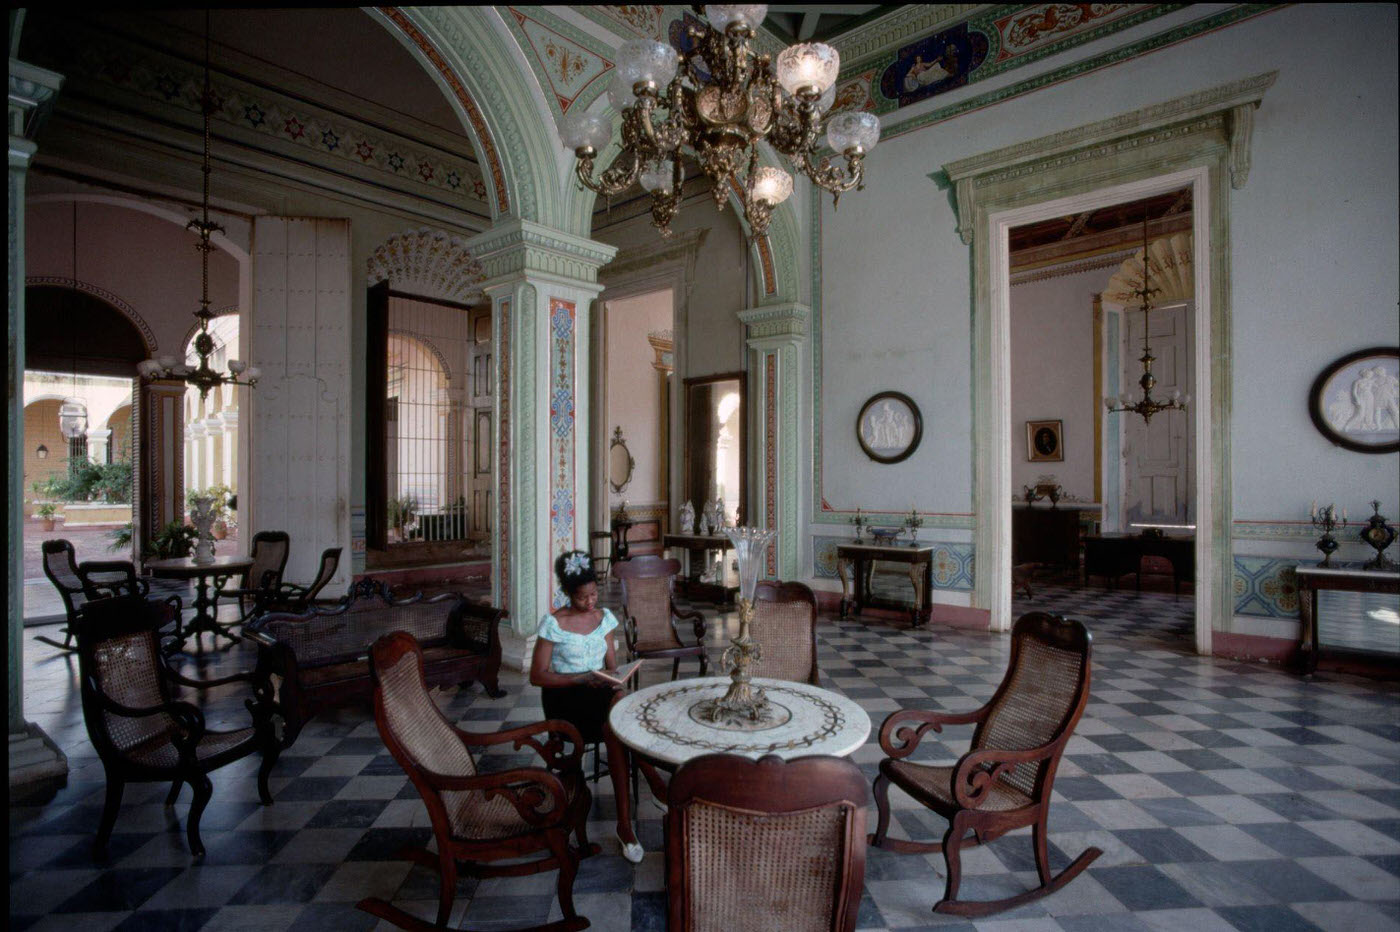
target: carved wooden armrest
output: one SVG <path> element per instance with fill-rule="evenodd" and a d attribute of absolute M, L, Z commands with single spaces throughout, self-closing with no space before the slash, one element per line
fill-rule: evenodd
<path fill-rule="evenodd" d="M 550 719 L 539 722 L 493 732 L 477 733 L 454 728 L 468 747 L 481 747 L 509 743 L 517 750 L 528 745 L 538 754 L 551 772 L 581 771 L 582 766 L 583 740 L 575 725 L 560 719 Z M 537 735 L 549 735 L 548 739 L 543 741 L 536 739 Z M 564 751 L 564 740 L 570 743 L 569 751 Z"/>
<path fill-rule="evenodd" d="M 194 679 L 183 675 L 168 666 L 163 669 L 163 674 L 170 680 L 181 685 L 202 689 L 238 682 L 256 683 L 258 678 L 253 671 L 244 671 L 213 679 Z"/>
<path fill-rule="evenodd" d="M 163 713 L 171 716 L 181 728 L 187 732 L 187 738 L 192 744 L 197 743 L 204 733 L 206 728 L 204 716 L 200 709 L 190 703 L 181 701 L 172 701 L 148 707 L 131 707 L 118 702 L 105 694 L 96 685 L 90 681 L 91 690 L 103 710 L 120 716 L 136 718 L 145 717 Z"/>
<path fill-rule="evenodd" d="M 1015 751 L 995 749 L 983 749 L 969 752 L 957 763 L 952 776 L 952 791 L 959 805 L 966 809 L 976 809 L 984 801 L 997 780 L 1020 764 L 1042 761 L 1052 756 L 1060 742 L 1056 741 L 1049 744 L 1027 750 Z"/>
<path fill-rule="evenodd" d="M 697 644 L 704 644 L 707 626 L 704 614 L 696 610 L 677 611 L 673 606 L 672 611 L 672 626 L 674 630 L 677 621 L 691 620 L 693 629 Z"/>
<path fill-rule="evenodd" d="M 887 755 L 897 759 L 906 757 L 913 752 L 924 735 L 931 730 L 941 733 L 943 725 L 979 723 L 986 714 L 986 707 L 968 712 L 950 713 L 912 709 L 896 710 L 885 719 L 879 735 L 880 746 Z M 916 728 L 906 723 L 918 723 Z"/>
<path fill-rule="evenodd" d="M 516 810 L 523 820 L 534 826 L 545 826 L 558 823 L 563 818 L 567 805 L 567 799 L 563 784 L 557 776 L 541 768 L 517 768 L 490 774 L 479 774 L 470 776 L 441 774 L 417 765 L 416 770 L 431 787 L 438 792 L 459 791 L 483 791 L 487 799 L 502 795 Z"/>

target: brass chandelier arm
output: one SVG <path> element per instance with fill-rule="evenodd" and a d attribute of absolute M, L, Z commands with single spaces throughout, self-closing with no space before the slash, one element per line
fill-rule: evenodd
<path fill-rule="evenodd" d="M 595 179 L 593 175 L 596 160 L 596 156 L 583 156 L 578 159 L 575 168 L 576 177 L 584 186 L 608 198 L 625 190 L 636 180 L 642 165 L 642 159 L 636 151 L 624 149 L 610 167 L 605 170 Z"/>

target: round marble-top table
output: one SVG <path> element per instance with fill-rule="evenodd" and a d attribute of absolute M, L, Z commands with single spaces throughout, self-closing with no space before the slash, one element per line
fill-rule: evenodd
<path fill-rule="evenodd" d="M 217 557 L 208 563 L 196 563 L 189 557 L 146 561 L 145 566 L 155 577 L 195 580 L 196 594 L 193 604 L 195 614 L 182 633 L 177 623 L 177 640 L 182 644 L 187 637 L 196 636 L 203 630 L 235 640 L 242 640 L 227 627 L 218 623 L 211 609 L 216 601 L 209 596 L 209 578 L 214 577 L 214 590 L 219 589 L 227 579 L 241 573 L 253 565 L 251 557 L 230 555 Z"/>
<path fill-rule="evenodd" d="M 755 677 L 752 685 L 762 688 L 774 711 L 769 721 L 758 725 L 718 724 L 705 721 L 692 711 L 701 701 L 722 697 L 732 681 L 727 677 L 709 677 L 656 684 L 625 696 L 610 709 L 609 724 L 619 740 L 639 755 L 675 767 L 694 757 L 711 753 L 734 753 L 756 758 L 773 753 L 785 759 L 814 754 L 846 756 L 864 744 L 871 729 L 870 717 L 858 704 L 842 695 L 804 683 Z"/>

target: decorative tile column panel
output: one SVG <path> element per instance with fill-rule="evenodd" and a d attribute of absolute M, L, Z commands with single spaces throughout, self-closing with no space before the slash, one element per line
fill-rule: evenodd
<path fill-rule="evenodd" d="M 800 458 L 803 415 L 803 369 L 809 356 L 806 348 L 809 308 L 794 302 L 753 308 L 739 312 L 739 318 L 746 326 L 750 354 L 747 393 L 751 407 L 749 430 L 756 443 L 751 443 L 750 475 L 757 471 L 758 481 L 750 481 L 752 505 L 746 504 L 747 522 L 779 531 L 769 555 L 768 575 L 790 580 L 806 575 L 800 571 L 801 545 L 798 523 L 803 482 Z"/>
<path fill-rule="evenodd" d="M 9 783 L 11 802 L 24 796 L 49 794 L 67 781 L 67 758 L 35 724 L 26 722 L 23 713 L 23 509 L 18 506 L 23 497 L 23 437 L 25 238 L 24 217 L 27 170 L 37 148 L 31 137 L 50 107 L 64 77 L 10 58 L 8 82 L 9 165 L 8 180 L 8 300 L 7 441 L 9 522 L 8 527 L 9 557 L 7 574 Z"/>
<path fill-rule="evenodd" d="M 532 636 L 542 615 L 563 599 L 553 578 L 553 561 L 559 552 L 587 547 L 588 481 L 588 438 L 579 416 L 588 410 L 590 304 L 600 290 L 596 272 L 614 255 L 614 247 L 513 218 L 472 239 L 469 247 L 487 274 L 483 286 L 492 302 L 499 384 L 497 399 L 498 451 L 496 569 L 497 602 L 509 610 L 513 638 L 507 638 L 505 652 L 510 665 L 527 663 Z"/>

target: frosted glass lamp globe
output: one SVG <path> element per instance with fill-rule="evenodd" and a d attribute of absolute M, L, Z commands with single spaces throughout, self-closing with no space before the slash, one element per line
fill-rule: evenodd
<path fill-rule="evenodd" d="M 844 112 L 833 117 L 828 125 L 827 143 L 835 152 L 843 154 L 857 148 L 867 153 L 874 148 L 880 137 L 880 125 L 878 117 L 868 112 Z"/>
<path fill-rule="evenodd" d="M 765 166 L 756 170 L 752 185 L 752 197 L 756 200 L 765 202 L 772 207 L 783 202 L 791 195 L 793 188 L 793 178 L 785 171 L 775 167 Z"/>
<path fill-rule="evenodd" d="M 624 43 L 618 50 L 617 75 L 631 85 L 643 82 L 651 82 L 659 86 L 667 86 L 677 72 L 678 60 L 676 50 L 669 45 L 651 39 L 636 39 Z"/>
<path fill-rule="evenodd" d="M 756 4 L 754 5 L 705 5 L 703 11 L 711 26 L 720 33 L 726 33 L 730 25 L 753 31 L 767 16 L 768 5 Z"/>
<path fill-rule="evenodd" d="M 819 96 L 834 85 L 839 69 L 840 57 L 836 49 L 823 43 L 801 43 L 788 47 L 779 54 L 776 61 L 776 77 L 780 85 L 792 96 L 798 97 L 804 94 Z"/>
<path fill-rule="evenodd" d="M 611 120 L 602 114 L 580 110 L 572 111 L 564 116 L 559 125 L 560 138 L 565 147 L 576 151 L 588 148 L 599 150 L 607 144 L 611 136 Z"/>

